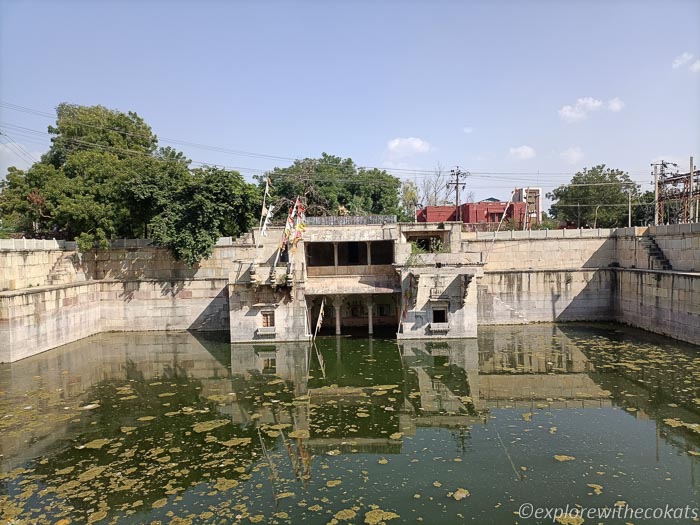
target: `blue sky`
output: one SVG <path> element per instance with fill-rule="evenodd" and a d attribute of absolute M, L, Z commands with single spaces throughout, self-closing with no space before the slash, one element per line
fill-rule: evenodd
<path fill-rule="evenodd" d="M 61 102 L 97 104 L 142 115 L 160 137 L 268 155 L 296 158 L 330 153 L 354 159 L 358 165 L 421 170 L 458 165 L 474 174 L 468 182 L 478 199 L 493 196 L 506 199 L 514 185 L 551 187 L 569 180 L 572 172 L 601 163 L 628 171 L 635 180 L 648 184 L 651 161 L 661 158 L 679 161 L 686 172 L 690 154 L 700 157 L 700 1 L 438 1 L 168 2 L 161 1 L 51 2 L 0 0 L 0 101 L 50 113 Z M 179 146 L 192 160 L 244 168 L 245 176 L 289 162 Z M 0 123 L 45 132 L 52 118 L 0 107 Z M 48 147 L 48 135 L 0 126 L 2 130 L 36 157 Z M 0 147 L 0 170 L 10 164 L 25 165 L 4 143 Z M 394 172 L 420 182 L 425 173 Z"/>

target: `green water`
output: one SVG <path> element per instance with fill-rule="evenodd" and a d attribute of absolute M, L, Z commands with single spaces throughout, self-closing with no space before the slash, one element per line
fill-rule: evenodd
<path fill-rule="evenodd" d="M 220 338 L 179 333 L 102 334 L 13 364 L 0 365 L 0 523 L 310 523 L 363 523 L 377 520 L 392 523 L 552 523 L 516 514 L 524 503 L 539 507 L 612 507 L 621 501 L 632 507 L 700 507 L 700 350 L 694 347 L 615 325 L 566 325 L 482 328 L 474 340 L 398 343 L 392 340 L 325 337 L 317 339 L 317 351 L 300 344 L 230 345 Z M 687 523 L 691 520 L 645 519 L 587 519 L 585 523 Z"/>

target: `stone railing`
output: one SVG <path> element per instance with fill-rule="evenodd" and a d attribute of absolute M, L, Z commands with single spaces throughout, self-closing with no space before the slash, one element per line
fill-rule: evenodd
<path fill-rule="evenodd" d="M 494 232 L 462 232 L 462 241 L 503 240 L 529 240 L 558 239 L 591 238 L 609 238 L 613 236 L 615 229 L 605 228 L 599 228 L 595 229 L 571 229 L 549 230 L 513 230 Z"/>
<path fill-rule="evenodd" d="M 306 269 L 308 277 L 346 276 L 386 275 L 394 275 L 395 271 L 392 265 L 378 265 L 373 265 L 323 266 L 310 266 Z"/>
<path fill-rule="evenodd" d="M 308 226 L 341 226 L 364 225 L 370 225 L 393 224 L 397 222 L 397 217 L 394 215 L 368 215 L 364 216 L 323 216 L 307 217 L 306 220 Z"/>
<path fill-rule="evenodd" d="M 35 239 L 26 239 L 0 239 L 0 250 L 13 251 L 46 251 L 63 250 L 72 251 L 77 249 L 77 244 L 75 241 Z"/>

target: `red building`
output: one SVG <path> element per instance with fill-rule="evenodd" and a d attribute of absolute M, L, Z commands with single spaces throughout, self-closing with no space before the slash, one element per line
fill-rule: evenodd
<path fill-rule="evenodd" d="M 525 217 L 527 204 L 523 202 L 506 202 L 491 198 L 483 201 L 463 204 L 460 207 L 461 222 L 474 225 L 494 223 L 499 223 L 505 216 L 505 220 L 514 219 L 517 226 L 521 226 Z M 457 221 L 456 206 L 428 206 L 417 211 L 416 216 L 417 222 L 438 222 Z"/>

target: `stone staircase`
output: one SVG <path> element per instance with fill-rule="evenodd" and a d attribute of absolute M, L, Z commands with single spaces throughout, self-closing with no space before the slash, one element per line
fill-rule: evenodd
<path fill-rule="evenodd" d="M 658 245 L 653 237 L 648 235 L 639 238 L 639 242 L 642 247 L 644 247 L 648 254 L 650 269 L 665 270 L 672 270 L 672 266 L 660 247 Z"/>
<path fill-rule="evenodd" d="M 49 272 L 47 278 L 47 284 L 50 285 L 67 284 L 79 281 L 86 281 L 85 275 L 76 260 L 77 255 L 73 254 L 63 256 L 56 260 L 56 261 Z"/>
<path fill-rule="evenodd" d="M 232 244 L 236 245 L 245 244 L 254 244 L 253 233 L 250 231 L 243 233 L 236 238 L 232 240 Z M 256 236 L 258 233 L 256 230 Z"/>

